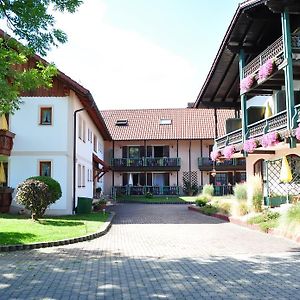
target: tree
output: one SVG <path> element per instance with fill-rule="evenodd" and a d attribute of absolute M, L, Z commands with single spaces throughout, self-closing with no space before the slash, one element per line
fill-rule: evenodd
<path fill-rule="evenodd" d="M 51 87 L 53 76 L 57 75 L 57 70 L 53 64 L 44 64 L 40 61 L 35 62 L 34 66 L 28 63 L 33 57 L 35 52 L 44 56 L 52 46 L 56 46 L 67 41 L 67 36 L 63 31 L 55 27 L 55 20 L 53 16 L 50 12 L 56 10 L 62 12 L 74 13 L 81 4 L 82 0 L 0 0 L 0 19 L 5 19 L 9 28 L 20 41 L 19 43 L 13 38 L 3 33 L 0 41 L 0 115 L 4 113 L 12 113 L 19 108 L 20 102 L 20 94 L 24 91 L 29 91 L 41 87 Z"/>

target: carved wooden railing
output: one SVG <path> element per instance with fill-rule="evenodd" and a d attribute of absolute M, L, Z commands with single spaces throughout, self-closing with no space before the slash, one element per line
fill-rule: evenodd
<path fill-rule="evenodd" d="M 287 126 L 287 113 L 288 112 L 284 111 L 277 114 L 266 119 L 261 120 L 252 124 L 248 125 L 248 137 L 251 138 L 256 138 L 261 136 L 266 133 L 274 131 L 279 131 L 286 128 Z"/>
<path fill-rule="evenodd" d="M 218 149 L 221 149 L 228 145 L 233 145 L 240 144 L 242 141 L 242 129 L 239 129 L 229 133 L 225 136 L 216 139 L 216 144 Z"/>
<path fill-rule="evenodd" d="M 169 158 L 165 157 L 159 158 L 152 158 L 146 157 L 148 158 L 115 158 L 111 160 L 111 166 L 114 167 L 180 167 L 181 163 L 181 162 L 180 158 Z"/>
<path fill-rule="evenodd" d="M 5 130 L 0 130 L 0 155 L 3 155 L 10 156 L 12 148 L 13 148 L 13 140 L 15 136 L 15 134 L 9 131 Z"/>
<path fill-rule="evenodd" d="M 177 186 L 114 186 L 112 189 L 112 194 L 117 195 L 115 196 L 136 195 L 145 195 L 148 193 L 150 193 L 154 195 L 178 195 L 179 193 L 179 187 Z"/>
<path fill-rule="evenodd" d="M 255 74 L 263 64 L 267 62 L 267 60 L 272 58 L 276 58 L 283 54 L 283 40 L 282 35 L 281 37 L 277 39 L 274 43 L 269 46 L 249 63 L 243 68 L 243 75 L 242 73 L 243 78 L 247 77 L 247 76 Z"/>
<path fill-rule="evenodd" d="M 215 166 L 242 166 L 246 164 L 244 159 L 240 159 L 232 158 L 234 159 L 225 160 L 220 162 L 216 161 L 215 164 Z M 199 168 L 204 167 L 212 167 L 214 164 L 212 160 L 208 157 L 201 157 L 199 158 L 198 159 L 198 166 Z"/>

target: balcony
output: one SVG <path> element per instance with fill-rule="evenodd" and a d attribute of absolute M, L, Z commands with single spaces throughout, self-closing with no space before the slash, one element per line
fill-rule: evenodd
<path fill-rule="evenodd" d="M 149 192 L 153 195 L 179 195 L 179 187 L 177 186 L 161 186 L 163 187 L 157 186 L 116 186 L 112 188 L 113 195 L 118 196 L 124 196 L 141 195 L 145 195 Z"/>
<path fill-rule="evenodd" d="M 111 160 L 111 169 L 114 171 L 170 171 L 179 171 L 181 163 L 180 162 L 180 158 L 152 158 L 149 157 L 145 158 L 133 158 L 135 159 L 127 158 L 115 158 Z"/>
<path fill-rule="evenodd" d="M 273 59 L 275 60 L 275 64 L 278 69 L 281 69 L 283 64 L 283 38 L 282 36 L 279 38 L 272 44 L 268 47 L 243 68 L 242 73 L 242 78 L 246 78 L 248 76 L 253 75 L 257 75 L 259 70 L 262 65 L 266 63 L 269 59 Z M 296 34 L 292 34 L 291 39 L 292 47 L 292 51 L 295 53 L 300 52 L 300 35 Z"/>
<path fill-rule="evenodd" d="M 202 158 L 198 158 L 198 166 L 200 171 L 212 171 L 213 167 L 214 167 L 216 171 L 243 170 L 245 170 L 246 166 L 246 164 L 245 159 L 234 159 L 226 160 L 222 162 L 215 162 L 215 165 L 213 165 L 213 161 L 208 157 L 200 157 Z"/>
<path fill-rule="evenodd" d="M 9 131 L 5 130 L 0 130 L 0 155 L 10 156 L 12 148 L 13 148 L 13 140 L 15 136 L 15 134 Z"/>
<path fill-rule="evenodd" d="M 231 132 L 224 136 L 217 139 L 216 140 L 216 144 L 218 149 L 221 149 L 229 145 L 237 145 L 242 143 L 242 129 L 239 129 L 232 132 Z"/>

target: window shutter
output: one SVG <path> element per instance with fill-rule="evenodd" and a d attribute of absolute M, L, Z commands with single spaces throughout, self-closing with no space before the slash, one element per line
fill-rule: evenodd
<path fill-rule="evenodd" d="M 164 186 L 169 186 L 170 185 L 169 182 L 169 173 L 164 173 Z"/>
<path fill-rule="evenodd" d="M 169 146 L 163 146 L 163 157 L 169 157 Z"/>
<path fill-rule="evenodd" d="M 128 158 L 128 147 L 127 146 L 123 146 L 122 149 L 122 158 Z"/>
<path fill-rule="evenodd" d="M 123 173 L 123 186 L 126 186 L 128 183 L 128 174 L 127 173 Z"/>
<path fill-rule="evenodd" d="M 144 173 L 140 173 L 140 185 L 145 186 L 146 184 L 146 174 Z"/>
<path fill-rule="evenodd" d="M 145 147 L 144 146 L 140 146 L 140 152 L 139 150 L 140 154 L 140 158 L 145 157 Z"/>
<path fill-rule="evenodd" d="M 152 146 L 147 146 L 147 157 L 152 157 Z"/>
<path fill-rule="evenodd" d="M 147 184 L 148 186 L 152 186 L 152 173 L 147 173 Z"/>

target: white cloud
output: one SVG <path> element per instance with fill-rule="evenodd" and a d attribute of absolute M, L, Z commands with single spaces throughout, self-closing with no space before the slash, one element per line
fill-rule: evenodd
<path fill-rule="evenodd" d="M 144 108 L 161 107 L 184 107 L 187 103 L 195 100 L 195 78 L 196 70 L 187 60 L 175 54 L 144 38 L 136 32 L 132 32 L 110 25 L 105 18 L 106 7 L 105 2 L 98 0 L 87 0 L 75 15 L 58 15 L 57 24 L 68 34 L 69 42 L 52 51 L 47 57 L 48 61 L 54 61 L 59 69 L 83 85 L 91 91 L 100 109 Z"/>

